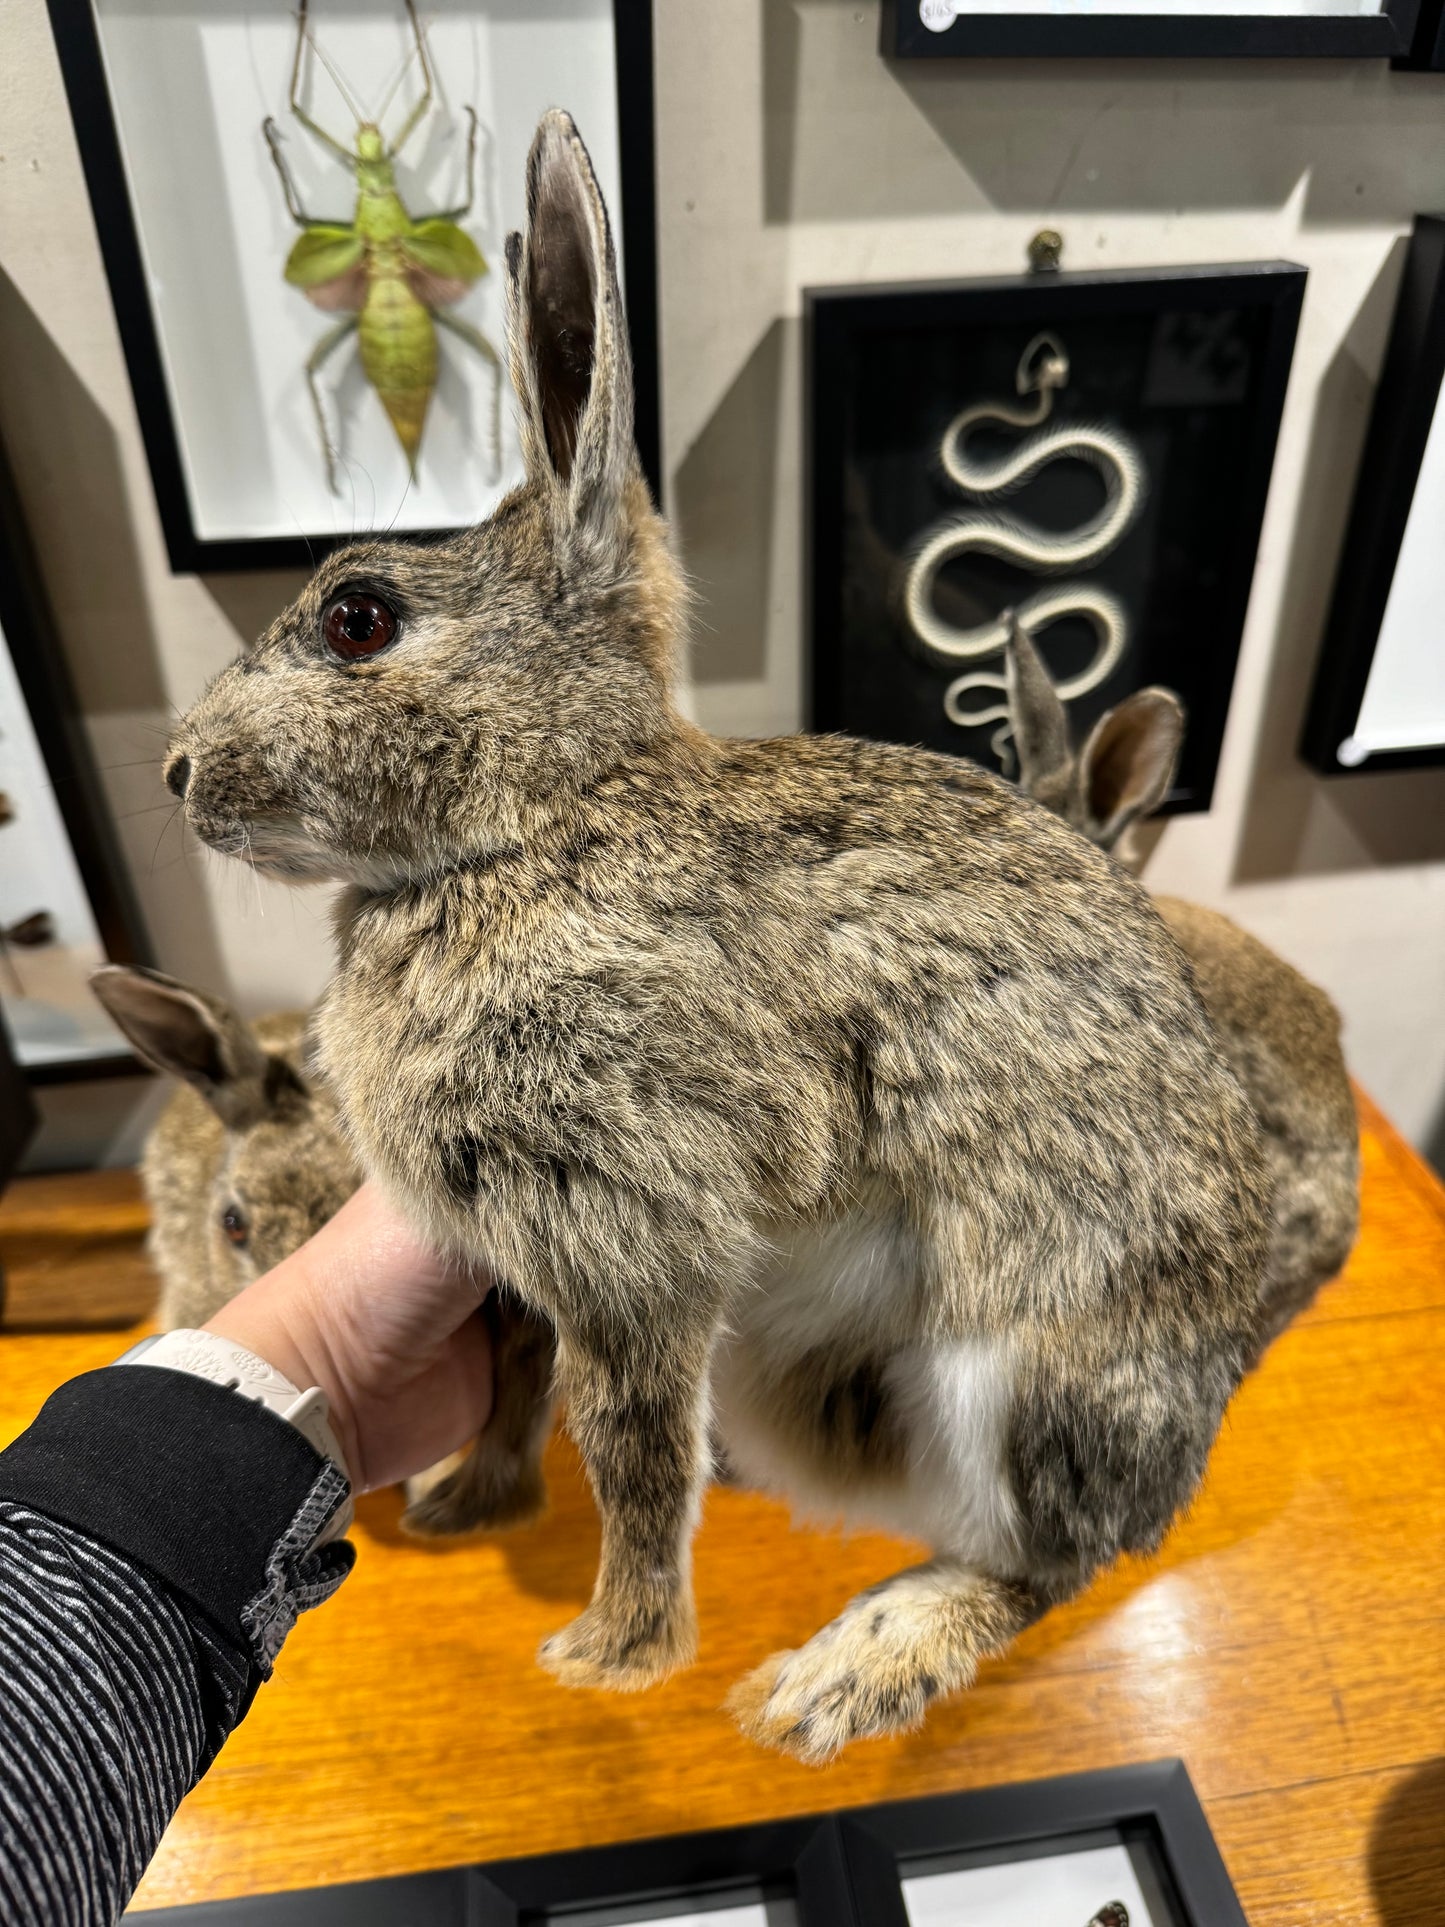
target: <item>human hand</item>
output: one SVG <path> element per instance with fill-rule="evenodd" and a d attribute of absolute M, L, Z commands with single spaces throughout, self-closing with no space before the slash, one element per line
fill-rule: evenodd
<path fill-rule="evenodd" d="M 309 1241 L 235 1297 L 208 1321 L 207 1327 L 258 1355 L 303 1389 L 318 1384 L 325 1394 L 356 1493 L 397 1480 L 432 1465 L 475 1435 L 487 1422 L 493 1399 L 492 1355 L 486 1321 L 477 1314 L 493 1280 L 452 1267 L 422 1242 L 373 1184 L 368 1183 Z"/>

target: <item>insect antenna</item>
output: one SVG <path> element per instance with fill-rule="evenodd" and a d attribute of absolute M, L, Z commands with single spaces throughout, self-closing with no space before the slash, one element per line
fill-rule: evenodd
<path fill-rule="evenodd" d="M 367 117 L 357 104 L 352 92 L 338 68 L 308 28 L 306 32 L 307 41 L 314 55 L 332 81 L 355 122 L 362 123 Z"/>
<path fill-rule="evenodd" d="M 374 116 L 375 122 L 379 125 L 392 104 L 416 57 L 419 49 L 419 43 L 414 43 L 404 58 L 399 69 L 390 84 Z"/>

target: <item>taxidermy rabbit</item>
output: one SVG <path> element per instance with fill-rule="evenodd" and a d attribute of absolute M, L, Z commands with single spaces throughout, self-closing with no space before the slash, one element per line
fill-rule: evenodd
<path fill-rule="evenodd" d="M 743 1479 L 929 1540 L 937 1556 L 857 1599 L 801 1650 L 774 1655 L 734 1692 L 746 1731 L 813 1761 L 860 1735 L 900 1731 L 1120 1551 L 1155 1547 L 1194 1489 L 1253 1342 L 1270 1201 L 1254 1116 L 1220 1055 L 1180 954 L 1140 886 L 1048 812 L 973 765 L 918 750 L 833 737 L 725 742 L 689 725 L 672 701 L 686 595 L 633 450 L 630 361 L 608 220 L 588 156 L 568 116 L 550 112 L 527 162 L 527 232 L 508 243 L 509 343 L 527 477 L 479 528 L 433 547 L 367 540 L 337 552 L 246 657 L 220 674 L 176 730 L 165 778 L 206 843 L 294 880 L 341 878 L 338 971 L 317 1013 L 320 1055 L 364 1164 L 434 1240 L 487 1261 L 555 1340 L 555 1378 L 603 1515 L 601 1566 L 590 1605 L 539 1654 L 568 1683 L 638 1689 L 689 1660 L 696 1646 L 689 1550 L 713 1434 Z M 490 1431 L 431 1501 L 434 1521 L 484 1521 L 505 1495 Z M 534 1390 L 540 1451 L 552 1378 L 538 1344 Z"/>
<path fill-rule="evenodd" d="M 157 1315 L 163 1329 L 199 1326 L 242 1288 L 301 1244 L 337 1211 L 362 1180 L 342 1134 L 334 1100 L 308 1060 L 304 1013 L 278 1013 L 249 1025 L 219 1000 L 153 971 L 109 965 L 92 974 L 91 989 L 142 1058 L 180 1083 L 149 1137 L 140 1169 L 152 1220 L 148 1248 L 163 1285 Z"/>
<path fill-rule="evenodd" d="M 1341 1049 L 1339 1015 L 1328 996 L 1244 930 L 1216 911 L 1170 897 L 1157 897 L 1156 906 L 1192 964 L 1197 988 L 1259 1122 L 1274 1189 L 1270 1252 L 1260 1289 L 1260 1352 L 1344 1265 L 1356 1238 L 1359 1204 L 1359 1147 L 1355 1108 Z M 1172 692 L 1156 688 L 1137 691 L 1098 721 L 1080 752 L 1072 749 L 1066 711 L 1029 636 L 1015 624 L 1008 648 L 1009 707 L 1020 765 L 1020 785 L 1131 869 L 1136 867 L 1129 837 L 1135 825 L 1159 807 L 1172 783 L 1184 729 L 1184 709 Z"/>

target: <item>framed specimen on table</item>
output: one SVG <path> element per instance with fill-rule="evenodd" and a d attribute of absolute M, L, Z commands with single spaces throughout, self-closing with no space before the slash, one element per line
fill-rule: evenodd
<path fill-rule="evenodd" d="M 1439 0 L 1276 0 L 1117 0 L 884 0 L 883 52 L 898 57 L 960 56 L 1377 57 L 1411 65 L 1441 66 Z"/>
<path fill-rule="evenodd" d="M 139 1071 L 137 1059 L 88 990 L 88 972 L 105 962 L 148 963 L 147 946 L 111 820 L 51 622 L 8 468 L 0 456 L 0 1006 L 15 1058 L 32 1085 Z"/>
<path fill-rule="evenodd" d="M 1182 1762 L 1168 1761 L 814 1817 L 664 1838 L 332 1888 L 158 1911 L 156 1923 L 220 1927 L 564 1927 L 917 1927 L 1245 1927 L 1245 1919 Z"/>
<path fill-rule="evenodd" d="M 1302 742 L 1305 759 L 1325 774 L 1344 774 L 1445 763 L 1445 550 L 1440 539 L 1445 528 L 1445 217 L 1431 216 L 1416 220 L 1361 464 Z"/>
<path fill-rule="evenodd" d="M 903 287 L 810 290 L 806 295 L 808 515 L 807 650 L 809 725 L 965 753 L 1008 775 L 1016 774 L 1004 699 L 1003 648 L 1011 612 L 1036 639 L 1080 734 L 1128 692 L 1151 683 L 1176 690 L 1190 717 L 1170 809 L 1207 809 L 1231 692 L 1305 278 L 1303 268 L 1270 263 L 1132 272 L 1056 274 Z"/>
<path fill-rule="evenodd" d="M 322 550 L 366 531 L 443 532 L 480 520 L 521 474 L 504 352 L 504 241 L 524 221 L 525 157 L 540 113 L 559 100 L 573 111 L 612 211 L 635 360 L 638 449 L 655 491 L 658 475 L 651 0 L 427 0 L 268 0 L 48 0 L 171 563 L 179 571 L 310 565 Z"/>

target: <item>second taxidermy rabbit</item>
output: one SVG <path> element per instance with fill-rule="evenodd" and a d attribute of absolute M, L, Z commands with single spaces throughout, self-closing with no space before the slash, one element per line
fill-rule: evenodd
<path fill-rule="evenodd" d="M 342 1133 L 334 1100 L 307 1060 L 305 1014 L 296 1012 L 266 1016 L 250 1025 L 220 1000 L 152 970 L 109 965 L 92 974 L 91 989 L 142 1058 L 179 1084 L 147 1142 L 141 1170 L 152 1221 L 148 1247 L 162 1284 L 157 1316 L 163 1329 L 198 1327 L 248 1283 L 295 1250 L 337 1211 L 362 1180 Z"/>
<path fill-rule="evenodd" d="M 1342 1267 L 1356 1241 L 1359 1207 L 1359 1148 L 1356 1112 L 1341 1048 L 1339 1015 L 1328 996 L 1221 912 L 1163 895 L 1155 903 L 1193 966 L 1197 988 L 1260 1124 L 1274 1188 L 1270 1255 L 1260 1287 L 1260 1352 Z M 1008 696 L 1022 787 L 1132 869 L 1136 867 L 1129 841 L 1132 828 L 1160 806 L 1172 783 L 1184 731 L 1184 710 L 1172 692 L 1155 688 L 1137 691 L 1100 719 L 1079 751 L 1072 747 L 1066 711 L 1030 637 L 1015 624 L 1008 646 Z"/>
<path fill-rule="evenodd" d="M 432 1239 L 487 1261 L 556 1332 L 557 1380 L 603 1516 L 601 1565 L 590 1605 L 539 1654 L 568 1683 L 637 1689 L 691 1659 L 696 1637 L 689 1558 L 712 1432 L 748 1481 L 930 1541 L 936 1555 L 854 1601 L 799 1651 L 776 1654 L 740 1685 L 733 1704 L 748 1733 L 815 1761 L 862 1734 L 898 1732 L 1123 1550 L 1155 1547 L 1193 1491 L 1253 1343 L 1269 1201 L 1255 1120 L 1211 1033 L 1176 946 L 1140 887 L 1049 813 L 975 766 L 908 748 L 828 737 L 719 741 L 686 722 L 672 700 L 686 598 L 632 443 L 631 368 L 609 224 L 591 165 L 570 118 L 549 113 L 528 157 L 526 234 L 508 243 L 509 338 L 526 478 L 479 528 L 432 547 L 365 540 L 333 555 L 245 658 L 220 674 L 176 730 L 165 777 L 203 840 L 281 878 L 343 878 L 337 972 L 317 1015 L 321 1056 L 364 1162 Z M 491 1431 L 434 1502 L 474 1521 L 499 1502 Z"/>
<path fill-rule="evenodd" d="M 151 970 L 109 965 L 92 974 L 91 989 L 143 1059 L 179 1083 L 148 1140 L 140 1170 L 152 1221 L 147 1247 L 162 1284 L 156 1319 L 163 1330 L 199 1327 L 238 1292 L 313 1236 L 354 1192 L 362 1175 L 342 1128 L 335 1102 L 313 1061 L 305 1012 L 278 1013 L 247 1023 L 219 999 Z M 540 1368 L 529 1354 L 538 1347 L 550 1361 L 550 1338 L 526 1319 L 502 1316 L 494 1293 L 482 1308 L 492 1329 L 496 1385 L 490 1455 L 506 1488 L 488 1515 L 493 1527 L 536 1514 L 544 1498 L 531 1433 L 546 1427 L 533 1391 Z M 445 1508 L 436 1516 L 432 1495 L 455 1468 L 449 1459 L 407 1480 L 404 1528 L 421 1533 L 459 1531 L 472 1522 Z"/>

